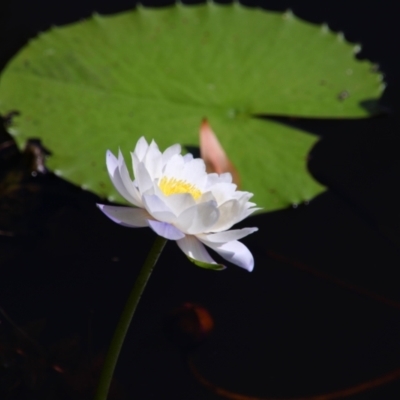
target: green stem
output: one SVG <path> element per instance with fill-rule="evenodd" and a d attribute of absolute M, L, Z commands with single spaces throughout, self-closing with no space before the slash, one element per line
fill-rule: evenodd
<path fill-rule="evenodd" d="M 119 321 L 113 336 L 103 367 L 95 398 L 95 400 L 107 400 L 109 390 L 111 382 L 117 362 L 125 337 L 130 325 L 131 321 L 147 282 L 162 251 L 167 241 L 167 240 L 159 236 L 158 235 L 142 267 L 133 287 Z"/>

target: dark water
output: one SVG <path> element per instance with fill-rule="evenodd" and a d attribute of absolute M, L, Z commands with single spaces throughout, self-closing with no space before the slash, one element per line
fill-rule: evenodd
<path fill-rule="evenodd" d="M 400 395 L 400 293 L 398 280 L 400 232 L 398 185 L 400 180 L 399 135 L 399 58 L 397 54 L 399 27 L 394 7 L 388 0 L 363 4 L 356 1 L 332 2 L 264 2 L 268 9 L 292 8 L 297 15 L 314 22 L 328 21 L 333 29 L 345 31 L 346 39 L 363 43 L 361 56 L 380 64 L 389 84 L 381 103 L 389 113 L 369 120 L 340 121 L 284 120 L 323 137 L 310 154 L 309 170 L 330 189 L 306 205 L 250 218 L 241 226 L 258 226 L 261 231 L 243 240 L 255 254 L 256 268 L 251 274 L 233 266 L 224 272 L 205 271 L 190 264 L 174 244 L 169 243 L 151 279 L 134 320 L 120 359 L 113 399 L 220 399 L 189 366 L 189 362 L 202 377 L 220 389 L 257 398 L 303 398 L 355 388 L 349 399 L 398 399 Z M 101 214 L 94 205 L 98 198 L 48 173 L 41 173 L 41 149 L 35 141 L 23 154 L 16 149 L 2 125 L 0 136 L 0 399 L 90 399 L 103 355 L 135 277 L 154 238 L 149 229 L 134 230 L 116 226 Z M 53 2 L 20 0 L 0 4 L 0 60 L 1 66 L 35 33 L 52 25 L 75 21 L 88 16 L 94 11 L 111 13 L 130 8 L 134 4 L 127 1 L 83 1 Z M 201 304 L 213 317 L 215 326 L 211 335 L 187 357 L 171 339 L 165 327 L 171 312 L 186 302 Z"/>

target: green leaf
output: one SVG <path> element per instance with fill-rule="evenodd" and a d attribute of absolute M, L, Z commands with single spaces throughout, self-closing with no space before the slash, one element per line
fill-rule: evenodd
<path fill-rule="evenodd" d="M 226 268 L 224 265 L 220 264 L 216 264 L 208 263 L 197 260 L 190 257 L 187 257 L 192 263 L 199 267 L 212 270 L 219 271 L 225 270 Z"/>
<path fill-rule="evenodd" d="M 357 61 L 354 57 L 355 46 L 345 42 L 341 36 L 300 20 L 293 15 L 248 8 L 237 3 L 227 5 L 207 4 L 193 6 L 177 5 L 159 9 L 140 8 L 112 16 L 94 15 L 92 19 L 48 31 L 32 41 L 10 62 L 0 81 L 0 113 L 16 109 L 22 112 L 12 131 L 21 146 L 28 137 L 40 137 L 47 148 L 53 152 L 48 164 L 58 174 L 101 195 L 121 199 L 113 189 L 105 169 L 105 152 L 108 148 L 115 153 L 119 146 L 126 156 L 141 135 L 155 139 L 162 149 L 176 142 L 189 146 L 198 146 L 198 132 L 202 118 L 206 117 L 241 176 L 244 189 L 255 193 L 254 201 L 267 211 L 310 199 L 324 189 L 309 176 L 306 167 L 306 155 L 317 139 L 298 130 L 271 121 L 255 118 L 259 114 L 311 117 L 344 117 L 351 118 L 367 116 L 382 89 L 381 78 L 368 61 Z"/>

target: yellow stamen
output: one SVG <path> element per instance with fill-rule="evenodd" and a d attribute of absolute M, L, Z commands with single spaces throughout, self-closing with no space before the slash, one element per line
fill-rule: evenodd
<path fill-rule="evenodd" d="M 164 176 L 159 183 L 159 187 L 163 193 L 167 196 L 175 194 L 189 193 L 196 200 L 202 195 L 201 191 L 192 184 L 182 180 L 178 180 L 174 178 L 168 178 Z"/>

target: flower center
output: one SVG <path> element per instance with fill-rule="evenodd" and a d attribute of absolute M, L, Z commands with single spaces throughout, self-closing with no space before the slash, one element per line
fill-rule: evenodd
<path fill-rule="evenodd" d="M 180 194 L 187 193 L 191 194 L 196 201 L 203 193 L 195 186 L 183 180 L 178 180 L 174 178 L 168 178 L 164 176 L 159 183 L 159 187 L 164 194 L 168 196 L 175 194 Z"/>

